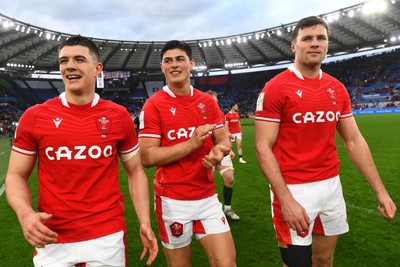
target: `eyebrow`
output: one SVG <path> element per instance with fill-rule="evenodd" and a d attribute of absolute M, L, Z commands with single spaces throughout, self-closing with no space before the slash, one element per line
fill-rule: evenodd
<path fill-rule="evenodd" d="M 76 55 L 71 57 L 65 56 L 59 57 L 58 61 L 59 60 L 64 60 L 62 59 L 72 58 L 79 59 L 80 58 L 87 59 L 87 57 L 83 55 Z"/>
<path fill-rule="evenodd" d="M 174 58 L 176 59 L 181 58 L 185 58 L 185 56 L 183 55 L 179 55 Z M 161 60 L 168 60 L 173 59 L 173 57 L 165 57 Z"/>

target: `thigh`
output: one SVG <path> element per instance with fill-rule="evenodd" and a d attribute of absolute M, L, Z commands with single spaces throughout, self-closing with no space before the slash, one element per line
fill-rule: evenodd
<path fill-rule="evenodd" d="M 317 266 L 332 266 L 335 250 L 339 236 L 329 236 L 315 235 L 314 233 L 313 237 L 312 248 L 312 253 L 313 263 Z"/>
<path fill-rule="evenodd" d="M 199 243 L 203 248 L 210 262 L 211 266 L 217 266 L 236 266 L 236 253 L 232 236 L 230 231 L 225 233 L 215 234 L 211 234 L 199 239 Z"/>
<path fill-rule="evenodd" d="M 179 267 L 186 267 L 191 266 L 191 246 L 190 244 L 184 247 L 173 249 L 169 249 L 165 247 L 164 248 L 164 252 L 168 265 L 168 266 Z"/>

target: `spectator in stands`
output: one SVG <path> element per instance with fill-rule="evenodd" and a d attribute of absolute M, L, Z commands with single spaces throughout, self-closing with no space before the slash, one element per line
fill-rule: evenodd
<path fill-rule="evenodd" d="M 151 264 L 158 253 L 157 242 L 150 225 L 148 181 L 141 163 L 139 148 L 133 123 L 126 109 L 114 103 L 100 99 L 95 92 L 95 80 L 102 70 L 102 65 L 99 61 L 99 50 L 90 39 L 78 35 L 69 38 L 59 46 L 59 66 L 66 90 L 60 96 L 26 110 L 21 119 L 10 157 L 9 165 L 6 181 L 6 193 L 9 204 L 14 210 L 20 222 L 25 238 L 35 249 L 33 261 L 36 266 L 126 266 L 126 227 L 124 218 L 123 195 L 120 191 L 118 180 L 118 154 L 128 175 L 130 193 L 140 224 L 140 237 L 144 246 L 141 258 L 149 251 L 151 252 L 146 264 Z M 39 161 L 38 167 L 39 190 L 38 213 L 33 209 L 28 181 L 37 157 Z"/>
<path fill-rule="evenodd" d="M 339 177 L 339 163 L 335 141 L 335 131 L 337 130 L 351 159 L 375 191 L 379 202 L 378 208 L 384 217 L 394 219 L 396 207 L 386 190 L 377 171 L 367 144 L 359 130 L 352 114 L 349 95 L 345 87 L 337 80 L 321 71 L 321 63 L 326 55 L 328 48 L 329 27 L 323 19 L 313 16 L 300 19 L 293 32 L 291 48 L 295 56 L 294 64 L 266 84 L 259 97 L 256 110 L 255 135 L 256 155 L 261 168 L 271 187 L 271 198 L 274 223 L 281 254 L 285 266 L 332 266 L 338 236 L 348 231 L 346 209 Z"/>
<path fill-rule="evenodd" d="M 142 162 L 145 167 L 157 166 L 154 182 L 155 204 L 160 238 L 162 242 L 168 266 L 191 266 L 191 241 L 194 234 L 205 251 L 210 262 L 211 266 L 235 266 L 236 254 L 233 240 L 228 223 L 216 194 L 212 167 L 216 166 L 232 149 L 225 130 L 219 107 L 212 97 L 192 87 L 190 83 L 190 72 L 195 65 L 190 44 L 174 40 L 166 42 L 161 51 L 161 68 L 167 80 L 167 85 L 152 96 L 147 100 L 142 110 L 139 137 L 142 154 Z"/>
<path fill-rule="evenodd" d="M 231 206 L 233 193 L 234 175 L 234 168 L 231 160 L 235 157 L 234 151 L 230 150 L 229 154 L 222 159 L 221 163 L 217 164 L 216 169 L 220 174 L 223 179 L 223 190 L 224 208 L 224 212 L 226 216 L 233 220 L 238 220 L 241 218 L 233 211 Z M 218 97 L 216 92 L 212 90 L 209 90 L 205 93 L 210 94 L 218 103 Z M 221 110 L 221 116 L 224 117 L 224 114 Z"/>
<path fill-rule="evenodd" d="M 237 150 L 239 159 L 239 163 L 244 163 L 242 164 L 248 163 L 243 159 L 242 140 L 242 134 L 241 127 L 239 110 L 238 105 L 237 103 L 232 103 L 230 107 L 231 108 L 229 112 L 225 115 L 225 124 L 227 131 L 228 131 L 231 142 L 236 142 Z"/>

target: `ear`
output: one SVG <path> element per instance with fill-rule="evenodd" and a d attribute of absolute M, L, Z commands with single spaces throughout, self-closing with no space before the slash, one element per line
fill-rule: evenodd
<path fill-rule="evenodd" d="M 295 42 L 291 42 L 291 49 L 294 54 L 296 53 L 295 44 Z"/>
<path fill-rule="evenodd" d="M 195 61 L 193 57 L 191 60 L 191 69 L 192 71 L 195 65 Z"/>
<path fill-rule="evenodd" d="M 97 65 L 95 66 L 96 70 L 96 77 L 100 75 L 103 69 L 103 64 L 99 62 L 95 64 Z"/>

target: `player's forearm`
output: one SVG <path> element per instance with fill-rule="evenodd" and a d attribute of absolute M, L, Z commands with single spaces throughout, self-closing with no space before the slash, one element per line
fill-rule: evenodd
<path fill-rule="evenodd" d="M 369 149 L 368 145 L 362 135 L 359 135 L 354 141 L 348 144 L 345 144 L 345 146 L 350 158 L 357 168 L 361 173 L 374 190 L 375 190 L 376 194 L 386 193 L 386 191 L 373 160 L 371 153 Z"/>
<path fill-rule="evenodd" d="M 32 203 L 31 192 L 28 185 L 27 180 L 17 175 L 7 175 L 5 184 L 6 190 L 5 189 L 7 200 L 10 206 L 14 211 L 20 221 L 22 220 L 25 215 L 35 211 L 32 207 Z"/>
<path fill-rule="evenodd" d="M 292 196 L 283 177 L 278 163 L 274 155 L 271 150 L 260 150 L 256 145 L 256 156 L 259 163 L 261 169 L 266 179 L 273 189 L 275 194 L 282 203 L 287 199 L 292 197 Z"/>
<path fill-rule="evenodd" d="M 147 177 L 144 172 L 142 173 L 137 173 L 133 179 L 133 177 L 129 178 L 129 186 L 131 198 L 135 211 L 139 221 L 140 225 L 146 224 L 150 225 L 150 207 L 149 190 L 148 181 Z"/>
<path fill-rule="evenodd" d="M 198 148 L 193 146 L 190 140 L 171 146 L 162 147 L 160 146 L 155 146 L 144 149 L 142 149 L 142 164 L 147 168 L 155 166 L 167 165 L 173 163 L 182 158 L 188 155 Z"/>

